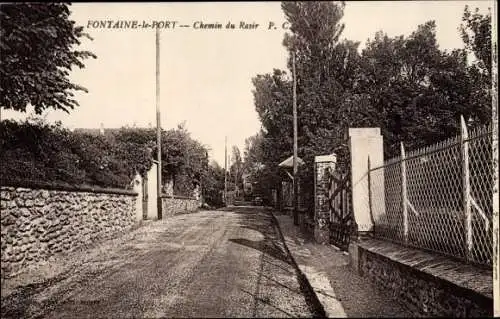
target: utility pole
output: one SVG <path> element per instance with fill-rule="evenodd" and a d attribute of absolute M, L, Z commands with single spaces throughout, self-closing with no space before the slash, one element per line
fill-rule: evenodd
<path fill-rule="evenodd" d="M 295 55 L 295 51 L 292 51 L 292 61 L 293 83 L 293 194 L 293 202 L 294 206 L 293 215 L 294 225 L 299 225 L 298 199 L 298 158 L 297 125 L 297 106 L 296 85 L 297 87 L 296 78 Z"/>
<path fill-rule="evenodd" d="M 230 171 L 231 169 L 231 155 L 229 151 L 228 154 L 227 160 L 228 174 L 227 172 L 228 180 L 228 192 L 231 192 L 231 199 L 234 193 L 234 191 L 229 190 L 233 188 L 229 187 L 231 186 L 231 180 L 232 176 Z M 233 201 L 229 200 L 229 203 L 233 203 L 231 202 Z"/>
<path fill-rule="evenodd" d="M 227 207 L 227 135 L 225 138 L 225 154 L 224 171 L 224 203 Z"/>
<path fill-rule="evenodd" d="M 156 28 L 156 110 L 157 132 L 157 157 L 158 161 L 157 172 L 157 207 L 158 219 L 162 219 L 162 202 L 161 198 L 162 188 L 162 173 L 161 138 L 160 110 L 160 33 L 159 28 Z"/>
<path fill-rule="evenodd" d="M 238 184 L 237 185 L 238 179 L 238 172 L 239 170 L 238 165 L 235 161 L 236 166 L 235 164 L 234 176 L 235 192 L 235 198 L 237 197 L 239 193 Z M 236 162 L 236 159 L 232 159 L 235 160 Z"/>

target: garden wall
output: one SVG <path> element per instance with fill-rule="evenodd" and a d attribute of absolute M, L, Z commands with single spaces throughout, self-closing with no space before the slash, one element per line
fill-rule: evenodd
<path fill-rule="evenodd" d="M 164 217 L 176 215 L 176 214 L 193 212 L 197 211 L 200 206 L 200 201 L 195 198 L 175 195 L 173 196 L 162 196 L 162 210 Z"/>
<path fill-rule="evenodd" d="M 385 241 L 367 238 L 361 241 L 352 243 L 349 248 L 353 268 L 360 274 L 382 289 L 386 289 L 392 293 L 394 297 L 402 302 L 420 316 L 429 317 L 491 317 L 493 313 L 493 283 L 491 270 L 459 261 L 451 258 Z"/>
<path fill-rule="evenodd" d="M 54 254 L 70 251 L 80 246 L 115 237 L 120 232 L 130 229 L 136 221 L 136 203 L 138 197 L 136 192 L 122 190 L 52 186 L 36 187 L 29 188 L 9 186 L 0 186 L 1 201 L 1 267 L 2 277 L 14 274 L 26 266 L 46 259 Z"/>

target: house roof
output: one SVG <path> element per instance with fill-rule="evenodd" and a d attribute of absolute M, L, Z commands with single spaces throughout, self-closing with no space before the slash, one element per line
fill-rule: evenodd
<path fill-rule="evenodd" d="M 144 131 L 151 130 L 151 128 L 139 127 L 123 127 L 121 128 L 76 128 L 72 131 L 79 133 L 84 133 L 94 135 L 99 135 L 101 134 L 101 130 L 106 134 L 111 134 L 120 132 L 122 130 L 128 130 L 126 129 Z"/>
<path fill-rule="evenodd" d="M 280 167 L 293 167 L 293 155 L 283 161 L 279 164 L 277 165 Z M 299 157 L 297 157 L 298 163 L 298 165 L 303 165 L 306 163 Z"/>

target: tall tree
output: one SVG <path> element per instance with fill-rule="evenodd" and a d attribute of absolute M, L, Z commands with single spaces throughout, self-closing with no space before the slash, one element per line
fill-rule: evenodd
<path fill-rule="evenodd" d="M 261 168 L 263 159 L 262 153 L 263 133 L 264 132 L 260 131 L 258 133 L 245 139 L 245 146 L 243 158 L 243 169 L 245 173 L 251 175 L 260 168 Z"/>
<path fill-rule="evenodd" d="M 344 26 L 341 22 L 344 8 L 344 2 L 282 2 L 282 8 L 290 24 L 291 34 L 286 34 L 283 43 L 289 52 L 294 52 L 296 56 L 297 99 L 298 109 L 298 154 L 307 163 L 299 169 L 300 181 L 303 190 L 308 190 L 306 197 L 312 195 L 312 172 L 314 156 L 336 152 L 340 162 L 348 156 L 345 138 L 346 128 L 356 126 L 380 126 L 384 136 L 386 156 L 399 155 L 399 142 L 404 141 L 408 148 L 415 148 L 430 144 L 458 133 L 459 116 L 464 115 L 471 125 L 488 123 L 490 118 L 488 78 L 479 66 L 488 64 L 489 48 L 487 18 L 470 14 L 464 16 L 468 36 L 463 39 L 483 63 L 473 67 L 468 66 L 467 51 L 458 49 L 450 52 L 441 50 L 437 43 L 435 21 L 430 21 L 418 26 L 414 32 L 408 36 L 389 37 L 381 31 L 376 33 L 374 39 L 368 41 L 361 55 L 358 51 L 359 43 L 340 39 Z M 290 75 L 281 70 L 275 70 L 271 73 L 256 76 L 253 80 L 255 106 L 262 124 L 262 137 L 259 153 L 264 169 L 259 181 L 268 183 L 268 189 L 277 185 L 283 176 L 277 164 L 292 154 L 292 104 Z M 287 66 L 291 70 L 291 57 Z"/>
<path fill-rule="evenodd" d="M 203 185 L 202 190 L 204 199 L 207 204 L 214 207 L 221 207 L 224 205 L 222 199 L 222 195 L 224 188 L 224 168 L 220 167 L 217 162 L 213 161 L 207 166 L 207 172 L 203 179 Z"/>
<path fill-rule="evenodd" d="M 472 121 L 483 123 L 488 120 L 488 110 L 478 101 L 473 79 L 469 71 L 466 52 L 458 49 L 451 52 L 439 50 L 436 38 L 436 25 L 433 20 L 421 25 L 409 37 L 399 36 L 391 38 L 382 32 L 377 32 L 373 40 L 369 40 L 362 54 L 362 72 L 357 89 L 358 93 L 366 94 L 368 103 L 365 112 L 371 124 L 382 128 L 387 156 L 399 155 L 399 142 L 403 141 L 411 149 L 431 144 L 448 137 L 458 134 L 459 116 L 463 115 Z"/>
<path fill-rule="evenodd" d="M 491 13 L 490 9 L 487 14 L 482 15 L 477 7 L 472 13 L 468 6 L 465 6 L 462 20 L 463 22 L 460 26 L 461 37 L 464 42 L 466 49 L 473 53 L 477 60 L 476 64 L 484 73 L 489 74 L 491 73 Z"/>
<path fill-rule="evenodd" d="M 291 26 L 291 34 L 286 34 L 283 43 L 290 53 L 295 53 L 296 59 L 297 94 L 298 114 L 298 145 L 299 155 L 307 164 L 299 168 L 300 184 L 303 191 L 301 195 L 308 203 L 312 203 L 313 179 L 313 168 L 314 156 L 335 152 L 339 153 L 338 147 L 342 145 L 346 128 L 350 125 L 351 119 L 346 116 L 347 101 L 352 97 L 352 92 L 358 72 L 359 55 L 358 48 L 359 43 L 340 39 L 345 26 L 341 21 L 343 17 L 345 6 L 344 2 L 326 1 L 328 2 L 282 2 L 282 8 Z M 291 70 L 291 57 L 288 64 Z"/>
<path fill-rule="evenodd" d="M 242 179 L 243 171 L 243 162 L 239 148 L 237 146 L 233 146 L 232 149 L 232 163 L 230 167 L 230 173 L 231 179 L 236 187 L 240 190 L 244 189 L 243 188 L 243 183 Z"/>
<path fill-rule="evenodd" d="M 292 133 L 292 98 L 291 83 L 286 72 L 276 69 L 270 74 L 258 75 L 252 79 L 254 87 L 254 103 L 260 120 L 262 124 L 262 130 L 255 146 L 247 150 L 248 154 L 245 160 L 250 156 L 254 158 L 247 164 L 253 166 L 252 162 L 258 163 L 258 166 L 252 170 L 252 178 L 259 183 L 261 189 L 264 190 L 278 187 L 280 182 L 280 172 L 278 165 L 286 156 L 290 156 L 292 153 L 293 138 Z M 266 196 L 265 192 L 260 194 Z"/>
<path fill-rule="evenodd" d="M 473 86 L 472 99 L 477 108 L 481 109 L 484 117 L 491 117 L 490 105 L 491 101 L 492 72 L 491 53 L 491 20 L 492 18 L 490 8 L 487 14 L 481 14 L 477 7 L 472 14 L 470 7 L 466 6 L 465 7 L 460 28 L 461 35 L 468 53 L 472 53 L 475 58 L 470 65 L 467 70 Z M 481 124 L 485 120 L 472 118 Z"/>
<path fill-rule="evenodd" d="M 207 173 L 208 167 L 208 163 L 207 148 L 198 141 L 192 138 L 183 123 L 175 129 L 167 130 L 162 130 L 162 178 L 164 181 L 173 180 L 175 194 L 190 195 L 196 184 L 200 184 Z M 149 148 L 149 153 L 156 157 L 156 134 L 154 129 L 123 128 L 116 132 L 112 137 L 116 142 L 126 146 L 123 156 L 126 157 L 135 156 L 133 151 L 129 152 L 125 150 L 135 145 Z"/>
<path fill-rule="evenodd" d="M 13 3 L 0 5 L 0 107 L 25 112 L 28 105 L 32 105 L 37 114 L 48 108 L 58 109 L 67 112 L 77 106 L 78 102 L 74 98 L 74 91 L 88 91 L 83 87 L 73 83 L 68 79 L 69 73 L 74 66 L 84 68 L 83 60 L 90 57 L 97 58 L 94 54 L 88 51 L 82 51 L 74 49 L 80 44 L 80 39 L 84 37 L 92 38 L 84 32 L 82 26 L 76 26 L 74 21 L 69 19 L 70 13 L 68 5 L 61 3 Z"/>
<path fill-rule="evenodd" d="M 296 56 L 296 66 L 298 117 L 298 154 L 308 164 L 299 169 L 302 189 L 309 190 L 306 196 L 312 196 L 312 164 L 315 155 L 332 153 L 342 141 L 342 137 L 349 120 L 345 116 L 343 110 L 348 106 L 345 101 L 349 100 L 351 88 L 355 85 L 359 59 L 359 55 L 357 51 L 358 43 L 338 40 L 345 26 L 340 22 L 343 15 L 344 2 L 282 2 L 282 8 L 290 25 L 291 34 L 286 34 L 283 43 L 290 53 L 294 52 Z M 289 178 L 276 166 L 283 160 L 292 154 L 292 102 L 290 77 L 285 71 L 275 70 L 272 74 L 258 75 L 254 80 L 254 93 L 256 109 L 263 125 L 263 140 L 261 148 L 266 174 L 262 175 L 275 185 L 283 178 Z M 287 65 L 291 69 L 291 57 Z"/>

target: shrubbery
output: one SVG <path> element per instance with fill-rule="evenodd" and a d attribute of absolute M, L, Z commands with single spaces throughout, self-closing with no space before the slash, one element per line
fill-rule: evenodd
<path fill-rule="evenodd" d="M 205 202 L 213 208 L 219 208 L 224 206 L 223 198 L 222 193 L 224 189 L 224 169 L 219 166 L 216 162 L 212 162 L 208 167 L 206 174 L 204 176 L 202 188 L 203 190 L 203 195 Z"/>
<path fill-rule="evenodd" d="M 132 128 L 124 128 L 113 130 L 106 130 L 104 135 L 94 134 L 81 130 L 71 131 L 63 127 L 61 123 L 49 124 L 39 119 L 30 119 L 23 122 L 4 120 L 0 122 L 0 179 L 2 186 L 10 183 L 23 184 L 46 182 L 56 184 L 84 185 L 114 188 L 129 188 L 132 180 L 137 172 L 144 176 L 151 167 L 153 159 L 157 158 L 156 143 L 156 133 L 154 129 Z M 163 181 L 174 180 L 174 194 L 178 195 L 191 196 L 196 185 L 202 185 L 204 198 L 209 205 L 217 207 L 222 205 L 220 193 L 224 186 L 224 170 L 216 165 L 208 165 L 207 149 L 197 141 L 192 139 L 183 125 L 177 128 L 162 132 L 162 151 Z"/>
<path fill-rule="evenodd" d="M 49 124 L 39 120 L 29 120 L 22 122 L 3 120 L 0 124 L 0 178 L 3 184 L 7 184 L 11 181 L 38 181 L 119 188 L 127 188 L 136 172 L 143 174 L 151 165 L 151 161 L 147 147 L 131 142 L 117 142 L 103 136 L 96 136 L 84 133 L 72 132 L 62 127 L 60 123 Z"/>

